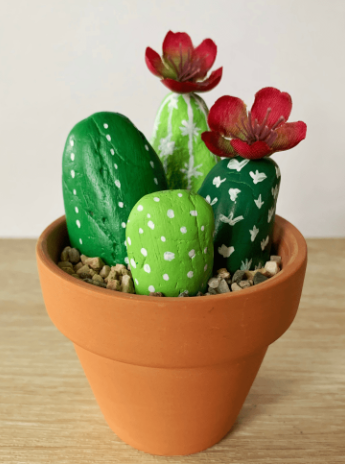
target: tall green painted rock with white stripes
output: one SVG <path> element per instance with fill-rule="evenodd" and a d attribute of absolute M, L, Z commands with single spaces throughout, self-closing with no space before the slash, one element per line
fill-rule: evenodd
<path fill-rule="evenodd" d="M 206 105 L 202 98 L 193 93 L 185 94 L 170 93 L 163 101 L 158 111 L 151 141 L 153 147 L 162 161 L 170 189 L 188 189 L 195 193 L 197 192 L 209 171 L 215 166 L 219 159 L 209 151 L 200 136 L 202 132 L 209 130 L 207 122 L 208 110 Z"/>
<path fill-rule="evenodd" d="M 149 193 L 166 189 L 167 185 L 163 168 L 160 160 L 144 136 L 131 122 L 128 118 L 118 113 L 99 112 L 81 121 L 74 127 L 68 136 L 63 155 L 63 171 L 62 175 L 64 203 L 69 236 L 72 246 L 78 248 L 84 255 L 101 257 L 108 265 L 119 263 L 126 264 L 128 260 L 125 242 L 125 231 L 129 214 L 132 208 L 141 197 Z"/>
<path fill-rule="evenodd" d="M 270 256 L 277 198 L 280 184 L 280 171 L 278 166 L 271 158 L 263 158 L 259 160 L 251 160 L 238 157 L 231 159 L 224 159 L 212 169 L 205 180 L 199 192 L 213 208 L 215 219 L 214 249 L 215 253 L 214 265 L 215 269 L 226 267 L 231 273 L 239 269 L 253 269 L 263 266 Z"/>

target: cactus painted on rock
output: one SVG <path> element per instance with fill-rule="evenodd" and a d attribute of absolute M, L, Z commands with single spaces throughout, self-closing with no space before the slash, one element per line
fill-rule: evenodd
<path fill-rule="evenodd" d="M 214 249 L 215 253 L 214 269 L 225 267 L 232 273 L 239 269 L 253 269 L 263 266 L 270 256 L 276 204 L 281 178 L 279 167 L 271 158 L 265 158 L 257 161 L 237 157 L 230 159 L 224 159 L 212 169 L 205 180 L 199 192 L 213 208 L 215 219 Z"/>
<path fill-rule="evenodd" d="M 161 162 L 144 136 L 131 122 L 128 118 L 118 113 L 99 112 L 79 122 L 68 135 L 63 156 L 63 194 L 68 232 L 72 246 L 78 248 L 84 255 L 101 257 L 108 265 L 128 262 L 125 240 L 125 231 L 129 214 L 132 208 L 139 199 L 146 194 L 167 188 L 166 180 Z"/>
<path fill-rule="evenodd" d="M 169 189 L 186 189 L 197 192 L 209 171 L 214 167 L 218 160 L 208 149 L 200 138 L 201 133 L 208 130 L 207 119 L 208 111 L 205 103 L 202 98 L 195 94 L 182 94 L 170 93 L 163 101 L 159 109 L 155 122 L 151 142 L 163 164 L 167 179 Z"/>
<path fill-rule="evenodd" d="M 198 291 L 206 291 L 207 283 L 212 274 L 213 260 L 214 255 L 213 246 L 214 221 L 212 209 L 201 196 L 185 190 L 170 190 L 147 195 L 137 203 L 130 214 L 128 226 L 126 230 L 128 255 L 137 293 L 147 295 L 151 292 L 162 292 L 165 296 L 174 297 L 185 291 L 191 296 L 196 295 Z"/>

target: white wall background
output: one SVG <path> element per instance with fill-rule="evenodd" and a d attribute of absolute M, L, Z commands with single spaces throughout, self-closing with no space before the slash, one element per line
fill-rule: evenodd
<path fill-rule="evenodd" d="M 302 120 L 308 123 L 307 139 L 294 149 L 274 155 L 282 170 L 282 183 L 277 212 L 290 220 L 308 237 L 345 236 L 345 152 L 343 140 L 345 136 L 344 95 L 345 79 L 345 0 L 171 0 L 1 0 L 0 5 L 0 211 L 0 237 L 36 237 L 52 221 L 63 213 L 61 185 L 61 158 L 66 136 L 75 123 L 94 112 L 107 110 L 125 113 L 149 138 L 157 109 L 167 90 L 146 68 L 144 54 L 147 45 L 160 52 L 163 39 L 168 30 L 189 32 L 196 46 L 208 36 L 218 44 L 218 55 L 215 66 L 224 66 L 223 79 L 217 88 L 203 96 L 210 107 L 219 96 L 228 94 L 240 97 L 250 106 L 256 91 L 265 86 L 274 86 L 291 94 L 294 102 L 291 121 Z"/>

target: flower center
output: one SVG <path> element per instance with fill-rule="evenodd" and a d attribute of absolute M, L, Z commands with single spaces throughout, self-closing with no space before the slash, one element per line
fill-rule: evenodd
<path fill-rule="evenodd" d="M 280 123 L 285 121 L 285 118 L 281 115 L 274 125 L 270 127 L 267 125 L 267 121 L 271 112 L 271 108 L 268 108 L 265 116 L 261 124 L 259 124 L 257 119 L 252 121 L 251 113 L 252 112 L 248 111 L 248 119 L 243 118 L 241 122 L 243 126 L 236 125 L 237 127 L 244 136 L 246 142 L 250 145 L 257 141 L 265 142 L 269 146 L 271 146 L 277 137 L 275 130 Z"/>
<path fill-rule="evenodd" d="M 176 64 L 172 56 L 167 54 L 164 59 L 172 66 L 175 71 L 177 75 L 176 80 L 180 82 L 191 81 L 200 71 L 203 58 L 198 58 L 192 59 L 190 49 L 188 49 L 187 56 L 185 60 L 183 59 L 182 48 L 180 44 L 179 57 L 179 62 L 178 67 Z"/>

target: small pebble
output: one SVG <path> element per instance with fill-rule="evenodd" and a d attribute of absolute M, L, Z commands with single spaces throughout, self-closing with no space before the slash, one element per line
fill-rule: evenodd
<path fill-rule="evenodd" d="M 69 268 L 73 269 L 73 267 L 72 263 L 71 263 L 67 261 L 63 261 L 58 263 L 58 267 L 63 268 Z"/>
<path fill-rule="evenodd" d="M 134 286 L 133 281 L 130 275 L 123 275 L 121 281 L 121 291 L 127 293 L 131 293 L 132 295 L 135 291 L 134 290 Z"/>
<path fill-rule="evenodd" d="M 117 291 L 121 291 L 121 285 L 119 281 L 117 280 L 109 280 L 106 288 L 109 289 Z"/>
<path fill-rule="evenodd" d="M 70 248 L 68 252 L 69 256 L 69 261 L 74 264 L 78 263 L 80 260 L 80 254 L 78 250 L 74 248 Z"/>
<path fill-rule="evenodd" d="M 81 262 L 84 264 L 87 262 L 85 261 L 89 258 L 87 256 L 82 254 L 80 257 Z"/>
<path fill-rule="evenodd" d="M 86 264 L 91 268 L 98 271 L 102 269 L 102 268 L 105 264 L 101 258 L 97 257 L 92 257 L 94 258 L 88 258 L 85 260 L 85 264 Z"/>
<path fill-rule="evenodd" d="M 216 291 L 217 290 L 211 287 L 208 287 L 208 293 L 210 293 L 212 295 L 216 295 L 219 293 Z"/>
<path fill-rule="evenodd" d="M 102 278 L 104 278 L 108 277 L 109 274 L 111 269 L 110 266 L 106 265 L 104 265 L 101 270 L 99 274 Z"/>
<path fill-rule="evenodd" d="M 260 284 L 261 283 L 269 279 L 268 278 L 268 277 L 264 275 L 260 272 L 257 272 L 254 277 L 253 281 L 254 285 Z"/>
<path fill-rule="evenodd" d="M 73 275 L 75 272 L 73 268 L 72 266 L 72 268 L 68 267 L 61 267 L 61 271 L 62 270 L 70 275 Z"/>
<path fill-rule="evenodd" d="M 233 284 L 232 282 L 231 288 L 232 292 L 236 292 L 237 291 L 242 290 L 242 289 L 235 281 Z"/>
<path fill-rule="evenodd" d="M 204 296 L 203 292 L 199 291 L 196 296 Z"/>
<path fill-rule="evenodd" d="M 230 291 L 229 287 L 225 279 L 221 279 L 217 288 L 217 293 L 220 294 L 229 293 Z"/>
<path fill-rule="evenodd" d="M 245 275 L 245 271 L 241 270 L 237 270 L 233 276 L 232 281 L 232 283 L 236 283 L 237 284 L 241 281 L 242 281 Z"/>
<path fill-rule="evenodd" d="M 165 295 L 161 292 L 151 292 L 150 291 L 149 296 L 160 297 L 164 297 Z"/>
<path fill-rule="evenodd" d="M 214 288 L 214 289 L 218 287 L 219 285 L 220 279 L 217 278 L 217 277 L 213 277 L 209 279 L 208 283 L 209 287 Z"/>
<path fill-rule="evenodd" d="M 83 263 L 81 262 L 77 262 L 79 263 L 75 264 L 74 269 L 76 273 L 82 266 L 83 268 Z"/>
<path fill-rule="evenodd" d="M 67 247 L 66 246 L 62 252 L 60 257 L 61 261 L 68 261 L 69 259 L 69 251 L 71 248 L 72 247 L 68 246 Z"/>
<path fill-rule="evenodd" d="M 231 276 L 229 271 L 225 268 L 220 268 L 222 269 L 217 270 L 217 273 L 218 277 L 219 277 L 226 280 L 230 279 Z"/>
<path fill-rule="evenodd" d="M 272 277 L 278 273 L 280 269 L 278 263 L 275 261 L 267 261 L 265 265 L 265 270 L 270 274 L 268 275 L 272 276 Z"/>
<path fill-rule="evenodd" d="M 103 279 L 100 275 L 96 274 L 94 276 L 93 274 L 92 280 L 93 282 L 104 283 Z"/>
<path fill-rule="evenodd" d="M 85 265 L 84 265 L 77 270 L 76 273 L 79 275 L 84 274 L 89 275 L 90 268 L 89 267 L 86 263 Z"/>
<path fill-rule="evenodd" d="M 80 276 L 77 274 L 72 274 L 72 278 L 73 277 L 77 278 L 81 280 Z"/>
<path fill-rule="evenodd" d="M 178 296 L 179 297 L 189 297 L 188 291 L 186 289 L 185 291 L 180 293 Z"/>
<path fill-rule="evenodd" d="M 239 283 L 238 285 L 243 289 L 248 288 L 251 286 L 251 285 L 249 280 L 244 280 L 240 282 Z"/>

